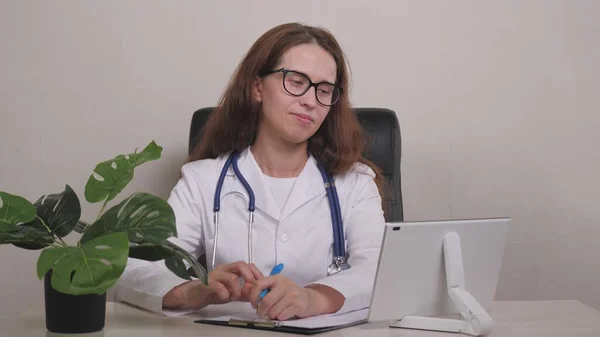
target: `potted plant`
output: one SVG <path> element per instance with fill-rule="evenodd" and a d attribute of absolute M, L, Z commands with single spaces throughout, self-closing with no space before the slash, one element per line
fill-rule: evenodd
<path fill-rule="evenodd" d="M 46 325 L 48 331 L 58 333 L 83 333 L 99 331 L 104 329 L 106 293 L 116 282 L 125 269 L 128 257 L 154 261 L 162 260 L 170 270 L 181 278 L 190 279 L 186 264 L 206 283 L 206 270 L 189 253 L 166 240 L 177 235 L 174 212 L 166 201 L 152 194 L 137 192 L 106 210 L 107 204 L 117 196 L 133 178 L 135 168 L 144 163 L 160 158 L 163 149 L 153 141 L 142 151 L 119 156 L 96 165 L 85 186 L 85 199 L 90 203 L 102 203 L 99 214 L 92 223 L 81 220 L 81 206 L 78 196 L 68 184 L 61 193 L 44 195 L 33 204 L 23 197 L 0 191 L 0 244 L 10 244 L 24 249 L 42 250 L 37 262 L 37 276 L 44 281 Z M 75 245 L 68 245 L 63 238 L 74 231 L 82 234 Z"/>

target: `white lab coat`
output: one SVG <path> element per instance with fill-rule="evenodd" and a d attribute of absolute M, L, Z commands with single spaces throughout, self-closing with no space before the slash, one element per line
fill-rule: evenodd
<path fill-rule="evenodd" d="M 281 211 L 264 181 L 261 170 L 248 148 L 239 155 L 238 167 L 254 191 L 256 208 L 252 238 L 253 246 L 253 263 L 267 276 L 274 265 L 283 262 L 285 266 L 282 274 L 302 286 L 316 283 L 330 286 L 344 295 L 346 300 L 340 312 L 352 310 L 368 306 L 377 266 L 385 222 L 373 171 L 366 165 L 358 163 L 348 173 L 335 177 L 343 221 L 349 269 L 328 277 L 327 270 L 333 259 L 333 235 L 329 204 L 315 158 L 311 156 L 295 182 L 287 202 Z M 170 240 L 197 257 L 206 253 L 207 266 L 211 268 L 214 237 L 213 203 L 217 180 L 227 158 L 223 156 L 216 159 L 209 159 L 192 162 L 182 166 L 182 176 L 167 199 L 176 216 L 178 237 Z M 164 265 L 164 261 L 153 262 L 129 259 L 126 269 L 115 287 L 115 300 L 129 303 L 164 315 L 183 314 L 190 311 L 162 310 L 162 297 L 173 287 L 186 281 L 171 273 Z M 231 168 L 226 176 L 221 193 L 221 211 L 219 215 L 219 232 L 216 259 L 216 265 L 248 259 L 248 199 L 246 191 Z"/>

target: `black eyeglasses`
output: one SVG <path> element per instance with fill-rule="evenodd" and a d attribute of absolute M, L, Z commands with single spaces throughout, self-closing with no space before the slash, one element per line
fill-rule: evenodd
<path fill-rule="evenodd" d="M 271 74 L 281 72 L 283 73 L 283 85 L 285 90 L 290 94 L 294 96 L 303 96 L 311 87 L 315 87 L 315 95 L 318 102 L 323 105 L 328 106 L 332 106 L 338 101 L 343 89 L 329 82 L 325 82 L 313 83 L 307 75 L 302 73 L 284 68 L 267 71 L 259 73 L 262 77 Z"/>

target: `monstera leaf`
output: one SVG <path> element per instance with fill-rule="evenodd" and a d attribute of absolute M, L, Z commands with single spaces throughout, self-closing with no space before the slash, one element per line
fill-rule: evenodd
<path fill-rule="evenodd" d="M 53 243 L 55 234 L 61 238 L 69 234 L 77 223 L 81 213 L 81 207 L 77 196 L 70 186 L 66 185 L 64 191 L 56 194 L 44 195 L 33 205 L 20 197 L 13 196 L 13 201 L 9 198 L 3 198 L 1 200 L 7 199 L 7 204 L 12 204 L 12 214 L 23 214 L 28 213 L 27 216 L 21 217 L 17 220 L 22 220 L 29 219 L 28 221 L 19 223 L 17 227 L 7 233 L 0 235 L 0 243 L 11 243 L 16 246 L 21 248 L 33 250 L 45 248 Z M 31 205 L 35 209 L 33 218 L 31 218 Z M 10 215 L 11 211 L 9 209 L 6 215 Z"/>
<path fill-rule="evenodd" d="M 54 239 L 52 235 L 43 226 L 40 221 L 36 217 L 36 207 L 24 198 L 3 192 L 0 192 L 0 244 L 12 244 L 19 247 L 27 249 L 41 249 L 53 243 Z"/>
<path fill-rule="evenodd" d="M 128 254 L 128 242 L 126 233 L 113 233 L 92 240 L 78 247 L 61 247 L 44 249 L 38 259 L 37 272 L 38 277 L 42 279 L 48 271 L 52 270 L 51 284 L 54 289 L 62 293 L 75 295 L 92 294 L 102 294 L 116 283 L 126 266 Z"/>
<path fill-rule="evenodd" d="M 165 259 L 171 257 L 175 254 L 174 250 L 164 246 L 161 244 L 158 245 L 154 244 L 141 244 L 143 245 L 130 246 L 129 251 L 129 257 L 131 258 L 140 259 L 148 261 L 157 261 Z"/>
<path fill-rule="evenodd" d="M 207 277 L 207 272 L 203 266 L 190 254 L 186 251 L 180 247 L 168 241 L 162 244 L 172 250 L 174 251 L 174 255 L 170 257 L 165 259 L 165 265 L 174 273 L 180 277 L 190 280 L 191 278 L 187 271 L 185 267 L 184 260 L 191 267 L 196 277 L 203 281 L 204 284 L 208 284 Z"/>
<path fill-rule="evenodd" d="M 173 273 L 181 278 L 188 280 L 191 280 L 191 278 L 187 271 L 186 267 L 182 258 L 178 256 L 173 256 L 166 259 L 165 260 L 165 264 L 169 270 L 171 270 Z"/>
<path fill-rule="evenodd" d="M 0 234 L 0 243 L 11 243 L 16 246 L 24 249 L 33 250 L 38 250 L 50 246 L 54 241 L 54 236 L 46 230 L 38 219 L 34 219 L 32 222 L 18 226 L 18 231 L 11 233 L 5 233 L 4 238 L 2 238 L 3 234 Z"/>
<path fill-rule="evenodd" d="M 77 224 L 81 215 L 81 206 L 78 198 L 76 194 L 70 186 L 66 184 L 64 192 L 42 196 L 35 204 L 38 216 L 46 225 L 50 230 L 53 233 L 60 237 L 63 237 L 69 234 Z"/>
<path fill-rule="evenodd" d="M 194 272 L 195 276 L 207 284 L 207 273 L 205 269 L 193 256 L 183 249 L 169 241 L 165 241 L 160 244 L 144 244 L 130 247 L 129 253 L 129 257 L 151 261 L 165 260 L 165 266 L 176 275 L 184 279 L 191 280 L 191 277 L 186 268 L 185 262 L 188 263 Z"/>
<path fill-rule="evenodd" d="M 40 249 L 51 245 L 54 241 L 54 237 L 47 232 L 43 232 L 40 230 L 26 226 L 5 225 L 0 224 L 0 244 L 11 244 L 26 249 Z"/>
<path fill-rule="evenodd" d="M 19 226 L 7 223 L 0 223 L 0 234 L 14 232 L 19 230 Z"/>
<path fill-rule="evenodd" d="M 164 200 L 151 194 L 143 193 L 135 193 L 107 211 L 94 223 L 87 229 L 80 241 L 84 243 L 94 238 L 108 233 L 121 232 L 126 232 L 130 242 L 140 244 L 160 244 L 168 238 L 172 236 L 176 236 L 175 215 L 169 204 Z"/>
<path fill-rule="evenodd" d="M 127 155 L 120 155 L 111 160 L 105 161 L 97 164 L 85 187 L 85 197 L 88 202 L 93 203 L 103 201 L 109 201 L 115 198 L 127 185 L 133 179 L 134 173 L 134 168 L 148 161 L 157 159 L 161 157 L 162 148 L 153 141 L 140 153 L 135 152 Z"/>
<path fill-rule="evenodd" d="M 176 275 L 184 279 L 191 280 L 191 278 L 187 271 L 183 257 L 177 254 L 177 252 L 172 248 L 165 245 L 160 245 L 147 244 L 143 245 L 135 246 L 130 247 L 129 257 L 150 261 L 165 260 L 165 264 L 169 270 L 170 270 Z"/>
<path fill-rule="evenodd" d="M 26 223 L 32 221 L 36 215 L 36 207 L 24 198 L 4 192 L 0 192 L 0 232 L 7 230 L 12 226 L 22 223 Z"/>

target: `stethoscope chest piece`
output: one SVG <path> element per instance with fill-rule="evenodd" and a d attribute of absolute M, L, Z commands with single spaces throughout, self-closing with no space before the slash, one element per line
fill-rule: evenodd
<path fill-rule="evenodd" d="M 346 262 L 346 257 L 342 256 L 343 257 L 336 257 L 338 256 L 334 257 L 334 262 L 327 268 L 327 272 L 328 276 L 331 276 L 336 274 L 344 270 L 350 269 L 352 267 Z"/>

